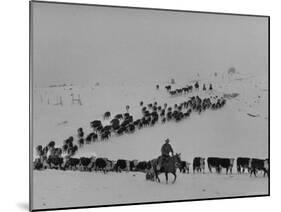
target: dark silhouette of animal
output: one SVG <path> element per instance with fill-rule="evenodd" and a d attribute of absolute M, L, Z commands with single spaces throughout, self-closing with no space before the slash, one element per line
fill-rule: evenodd
<path fill-rule="evenodd" d="M 130 167 L 130 161 L 122 159 L 118 159 L 115 165 L 114 170 L 117 172 L 125 171 L 129 171 Z"/>
<path fill-rule="evenodd" d="M 234 163 L 234 159 L 232 158 L 220 158 L 214 157 L 210 157 L 207 159 L 209 171 L 212 172 L 212 167 L 214 167 L 215 168 L 217 173 L 221 173 L 221 169 L 224 168 L 226 169 L 226 173 L 227 175 L 229 170 L 232 175 L 232 170 Z"/>
<path fill-rule="evenodd" d="M 55 141 L 50 141 L 48 145 L 49 148 L 54 148 L 55 146 Z"/>
<path fill-rule="evenodd" d="M 63 162 L 64 162 L 62 157 L 55 156 L 51 156 L 47 159 L 47 163 L 49 166 L 49 168 L 62 169 Z"/>
<path fill-rule="evenodd" d="M 187 173 L 188 175 L 189 171 L 189 165 L 191 164 L 186 161 L 181 161 L 178 165 L 178 167 L 181 173 Z"/>
<path fill-rule="evenodd" d="M 80 146 L 81 148 L 84 144 L 84 139 L 82 138 L 81 137 L 78 141 L 79 148 Z"/>
<path fill-rule="evenodd" d="M 91 171 L 92 167 L 94 166 L 95 158 L 93 157 L 88 158 L 86 157 L 81 157 L 79 162 L 80 170 L 83 171 Z"/>
<path fill-rule="evenodd" d="M 84 133 L 82 128 L 80 128 L 77 130 L 77 134 L 78 138 L 83 138 L 84 137 Z"/>
<path fill-rule="evenodd" d="M 109 138 L 111 134 L 109 131 L 104 131 L 101 135 L 101 140 L 105 140 L 109 139 Z"/>
<path fill-rule="evenodd" d="M 64 167 L 65 169 L 76 170 L 77 170 L 80 162 L 80 159 L 76 158 L 75 158 L 70 157 L 66 159 Z"/>
<path fill-rule="evenodd" d="M 130 106 L 128 105 L 126 105 L 126 111 L 128 112 L 130 108 Z"/>
<path fill-rule="evenodd" d="M 35 170 L 39 170 L 43 169 L 43 164 L 42 160 L 39 159 L 41 158 L 36 158 L 33 163 L 33 169 Z"/>
<path fill-rule="evenodd" d="M 123 115 L 122 114 L 118 114 L 116 115 L 115 115 L 114 119 L 120 119 L 118 120 L 123 119 Z"/>
<path fill-rule="evenodd" d="M 103 171 L 104 173 L 107 172 L 107 167 L 109 163 L 109 160 L 106 158 L 96 158 L 95 162 L 95 166 L 94 166 L 96 171 Z"/>
<path fill-rule="evenodd" d="M 236 161 L 237 173 L 239 174 L 244 173 L 247 168 L 248 173 L 250 170 L 250 158 L 246 157 L 238 157 Z"/>
<path fill-rule="evenodd" d="M 148 163 L 145 161 L 141 161 L 137 163 L 136 167 L 136 171 L 140 171 L 145 172 L 148 168 Z"/>
<path fill-rule="evenodd" d="M 201 157 L 195 157 L 193 160 L 193 173 L 195 173 L 195 171 L 198 172 L 203 172 L 204 174 L 205 166 L 205 158 Z"/>
<path fill-rule="evenodd" d="M 102 124 L 100 120 L 97 120 L 93 121 L 90 123 L 91 127 L 95 129 L 96 128 L 100 126 L 102 126 Z"/>
<path fill-rule="evenodd" d="M 108 111 L 104 113 L 103 118 L 106 119 L 110 117 L 111 115 L 112 114 Z"/>
<path fill-rule="evenodd" d="M 171 89 L 171 85 L 168 85 L 164 87 L 167 89 L 165 90 L 170 91 Z"/>
<path fill-rule="evenodd" d="M 253 158 L 251 159 L 250 160 L 250 175 L 251 177 L 253 173 L 256 177 L 258 171 L 262 171 L 263 173 L 264 178 L 266 175 L 269 176 L 269 160 L 267 159 L 261 159 Z"/>

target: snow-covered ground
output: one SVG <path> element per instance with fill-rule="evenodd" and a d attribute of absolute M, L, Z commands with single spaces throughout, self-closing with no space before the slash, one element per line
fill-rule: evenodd
<path fill-rule="evenodd" d="M 117 173 L 111 172 L 106 174 L 93 172 L 65 171 L 60 171 L 49 170 L 45 171 L 34 171 L 34 182 L 36 186 L 34 188 L 34 208 L 41 208 L 73 207 L 84 206 L 88 206 L 114 204 L 118 204 L 165 201 L 227 197 L 267 194 L 268 179 L 260 176 L 256 178 L 250 178 L 248 174 L 239 175 L 211 174 L 178 174 L 177 181 L 173 184 L 165 184 L 164 175 L 160 175 L 161 183 L 157 183 L 150 181 L 146 181 L 144 173 L 125 172 L 121 173 Z"/>
<path fill-rule="evenodd" d="M 76 137 L 76 130 L 82 126 L 86 134 L 90 132 L 90 121 L 97 119 L 102 119 L 102 114 L 106 111 L 110 111 L 113 115 L 126 112 L 125 106 L 130 105 L 130 112 L 136 118 L 141 116 L 139 102 L 143 100 L 145 104 L 156 101 L 161 104 L 167 103 L 171 105 L 185 101 L 188 96 L 194 95 L 205 96 L 238 93 L 236 98 L 228 99 L 224 107 L 215 111 L 209 110 L 200 114 L 193 112 L 190 117 L 178 123 L 172 122 L 160 124 L 137 131 L 133 134 L 120 136 L 112 136 L 109 140 L 86 145 L 78 151 L 77 157 L 82 156 L 96 155 L 116 160 L 117 158 L 128 159 L 147 160 L 152 159 L 160 155 L 160 148 L 165 138 L 169 137 L 174 150 L 182 154 L 182 159 L 191 162 L 194 157 L 199 156 L 206 157 L 210 156 L 237 157 L 242 156 L 262 158 L 268 158 L 268 84 L 266 76 L 244 75 L 238 73 L 230 74 L 224 73 L 217 76 L 189 76 L 177 78 L 174 88 L 183 86 L 196 79 L 201 83 L 213 83 L 214 89 L 213 93 L 200 91 L 177 97 L 170 97 L 164 88 L 168 83 L 169 78 L 151 82 L 139 80 L 133 83 L 127 79 L 122 82 L 111 84 L 105 80 L 97 84 L 80 86 L 76 85 L 51 88 L 34 88 L 34 127 L 33 142 L 34 146 L 40 144 L 45 145 L 53 139 L 59 147 L 64 140 L 70 136 Z M 248 174 L 236 176 L 235 172 L 232 176 L 212 174 L 192 174 L 186 175 L 180 174 L 175 184 L 162 184 L 146 181 L 143 173 L 111 173 L 107 174 L 65 171 L 46 170 L 48 171 L 35 171 L 33 184 L 34 198 L 34 208 L 63 207 L 143 202 L 219 197 L 264 194 L 268 192 L 268 178 L 250 178 Z M 82 105 L 71 104 L 71 93 L 81 97 Z M 61 97 L 63 105 L 55 105 Z M 160 90 L 155 89 L 156 84 L 160 84 Z"/>

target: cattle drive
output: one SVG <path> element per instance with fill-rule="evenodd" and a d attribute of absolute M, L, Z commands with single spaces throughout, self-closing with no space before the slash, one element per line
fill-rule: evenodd
<path fill-rule="evenodd" d="M 156 124 L 177 123 L 190 119 L 194 113 L 200 114 L 206 111 L 218 110 L 226 105 L 226 98 L 212 95 L 213 85 L 209 83 L 209 91 L 207 91 L 207 83 L 200 86 L 198 80 L 192 85 L 190 84 L 182 87 L 174 88 L 175 84 L 170 85 L 166 85 L 164 91 L 169 93 L 171 97 L 181 96 L 184 100 L 171 105 L 154 101 L 146 102 L 140 101 L 136 104 L 141 116 L 135 117 L 130 111 L 136 107 L 125 106 L 125 112 L 115 113 L 108 111 L 101 114 L 102 118 L 91 121 L 90 126 L 91 130 L 87 135 L 84 131 L 85 128 L 79 127 L 74 135 L 69 137 L 64 140 L 61 147 L 57 147 L 55 141 L 50 141 L 45 147 L 38 145 L 35 149 L 33 168 L 36 170 L 53 169 L 92 172 L 92 171 L 105 173 L 110 172 L 140 172 L 145 174 L 147 180 L 151 180 L 156 182 L 160 182 L 159 174 L 165 173 L 166 183 L 168 183 L 168 174 L 172 174 L 174 177 L 173 183 L 177 178 L 177 170 L 181 173 L 189 174 L 191 164 L 192 166 L 193 174 L 206 174 L 205 163 L 207 163 L 209 174 L 213 173 L 214 169 L 216 174 L 222 174 L 222 170 L 225 169 L 225 174 L 233 174 L 234 161 L 236 160 L 237 175 L 249 173 L 249 176 L 257 176 L 258 172 L 262 172 L 264 177 L 269 175 L 269 160 L 256 158 L 244 157 L 239 157 L 235 159 L 231 157 L 216 157 L 194 156 L 192 163 L 182 159 L 182 157 L 189 157 L 191 156 L 175 153 L 170 143 L 170 139 L 166 138 L 161 150 L 161 155 L 153 159 L 147 160 L 122 158 L 114 160 L 104 157 L 98 157 L 94 156 L 88 157 L 75 157 L 78 150 L 96 142 L 110 142 L 114 136 L 119 137 L 125 134 L 132 134 L 139 130 L 150 127 L 154 127 Z M 200 88 L 206 93 L 210 93 L 210 97 L 200 97 L 198 93 L 194 94 L 194 89 L 197 93 Z M 160 85 L 156 85 L 157 92 L 161 91 Z"/>

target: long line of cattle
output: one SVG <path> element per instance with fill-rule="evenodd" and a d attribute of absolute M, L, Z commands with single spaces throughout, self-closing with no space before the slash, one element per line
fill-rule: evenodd
<path fill-rule="evenodd" d="M 33 168 L 36 170 L 52 169 L 67 170 L 94 171 L 102 171 L 105 173 L 111 171 L 121 172 L 122 171 L 137 171 L 149 173 L 149 172 L 153 171 L 152 166 L 152 160 L 148 161 L 129 160 L 121 159 L 116 160 L 118 161 L 110 160 L 108 158 L 100 157 L 82 157 L 78 158 L 72 157 L 65 157 L 49 156 L 49 158 L 43 158 L 41 157 L 36 159 L 33 164 Z M 269 176 L 269 159 L 262 159 L 242 157 L 238 157 L 236 160 L 237 173 L 240 174 L 244 173 L 247 170 L 251 177 L 253 173 L 256 177 L 258 171 L 262 171 L 264 176 Z M 208 157 L 207 162 L 208 168 L 210 173 L 212 173 L 214 168 L 217 174 L 222 173 L 222 169 L 226 169 L 226 174 L 232 174 L 232 170 L 234 165 L 235 158 L 230 158 Z M 192 165 L 193 169 L 193 173 L 205 173 L 205 158 L 201 157 L 194 157 Z M 180 163 L 176 164 L 180 172 L 185 173 L 190 173 L 190 163 L 186 161 L 180 161 Z"/>
<path fill-rule="evenodd" d="M 79 128 L 77 134 L 79 147 L 81 147 L 85 144 L 89 144 L 99 140 L 103 141 L 107 140 L 114 134 L 118 136 L 122 135 L 126 133 L 128 134 L 133 133 L 137 130 L 143 129 L 145 127 L 151 127 L 160 122 L 163 124 L 169 121 L 174 121 L 178 122 L 183 120 L 185 118 L 189 117 L 193 110 L 194 111 L 200 113 L 208 109 L 216 110 L 224 106 L 226 102 L 225 98 L 220 98 L 216 96 L 202 99 L 198 96 L 192 96 L 185 101 L 178 104 L 174 104 L 174 106 L 168 106 L 166 102 L 164 105 L 160 105 L 156 102 L 150 103 L 145 106 L 143 102 L 140 102 L 142 117 L 135 120 L 133 116 L 128 112 L 115 115 L 113 119 L 111 120 L 109 125 L 103 125 L 101 120 L 95 120 L 90 123 L 90 125 L 93 130 L 94 131 L 84 137 L 84 132 L 82 128 Z M 104 119 L 110 118 L 111 114 L 109 111 L 104 113 Z M 64 145 L 63 148 L 67 148 L 67 145 Z M 70 140 L 74 140 L 71 137 Z"/>
<path fill-rule="evenodd" d="M 197 92 L 200 88 L 200 86 L 198 82 L 197 82 L 193 85 L 187 85 L 183 87 L 174 89 L 172 91 L 172 86 L 170 85 L 165 86 L 165 88 L 170 95 L 172 96 L 176 96 L 186 94 L 188 94 L 193 91 L 193 87 Z M 209 91 L 212 91 L 213 89 L 213 85 L 211 84 L 209 84 Z M 202 89 L 204 91 L 208 90 L 207 89 L 205 84 L 203 84 Z M 155 88 L 159 89 L 159 85 L 158 87 Z"/>

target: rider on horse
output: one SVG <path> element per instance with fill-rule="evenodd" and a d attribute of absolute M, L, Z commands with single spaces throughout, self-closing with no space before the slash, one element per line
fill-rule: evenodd
<path fill-rule="evenodd" d="M 161 156 L 159 158 L 158 165 L 157 169 L 160 170 L 162 166 L 163 162 L 164 161 L 168 161 L 169 157 L 170 159 L 170 153 L 171 153 L 173 157 L 174 155 L 174 153 L 172 147 L 169 143 L 169 139 L 168 138 L 165 140 L 165 144 L 162 145 L 161 152 Z"/>

